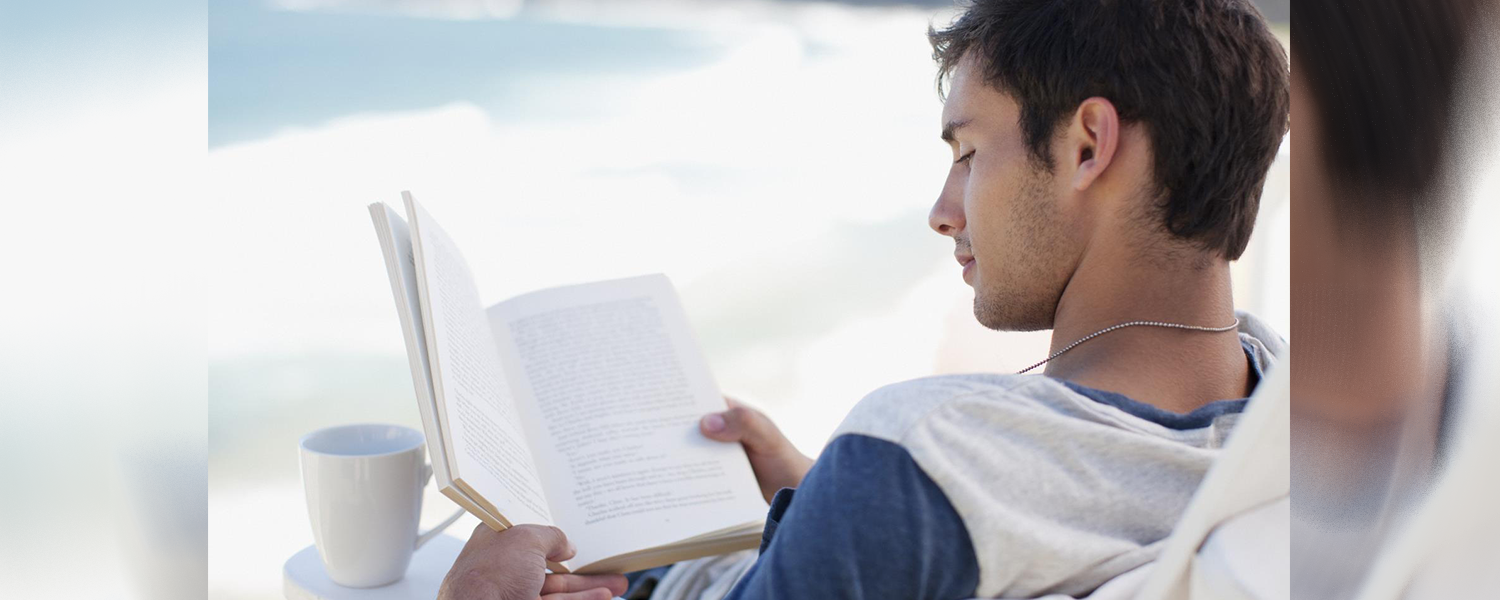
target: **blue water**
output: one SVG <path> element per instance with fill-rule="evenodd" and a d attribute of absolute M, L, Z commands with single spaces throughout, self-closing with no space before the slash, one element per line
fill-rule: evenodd
<path fill-rule="evenodd" d="M 498 121 L 534 121 L 560 117 L 575 118 L 608 105 L 597 97 L 578 99 L 552 85 L 563 79 L 586 80 L 598 75 L 637 76 L 702 66 L 720 58 L 726 46 L 699 32 L 657 28 L 612 27 L 542 21 L 524 16 L 506 20 L 447 20 L 341 13 L 277 11 L 248 0 L 212 2 L 209 12 L 208 73 L 209 147 L 262 138 L 284 127 L 311 127 L 340 116 L 364 112 L 417 110 L 464 100 L 486 109 Z M 597 90 L 607 100 L 608 88 Z"/>

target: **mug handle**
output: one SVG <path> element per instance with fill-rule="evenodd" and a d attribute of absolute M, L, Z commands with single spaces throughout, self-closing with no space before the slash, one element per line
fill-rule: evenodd
<path fill-rule="evenodd" d="M 459 508 L 456 512 L 437 525 L 425 532 L 421 532 L 416 539 L 414 549 L 418 549 L 435 537 L 465 514 L 465 509 Z M 424 467 L 423 475 L 419 481 L 419 488 L 424 488 L 432 476 L 433 470 L 430 464 L 426 464 Z"/>

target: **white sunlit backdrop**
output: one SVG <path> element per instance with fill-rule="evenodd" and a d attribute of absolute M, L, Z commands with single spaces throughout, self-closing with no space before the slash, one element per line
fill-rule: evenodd
<path fill-rule="evenodd" d="M 213 302 L 208 333 L 210 597 L 227 599 L 276 597 L 283 560 L 312 542 L 298 474 L 297 439 L 314 428 L 350 422 L 419 423 L 401 332 L 366 204 L 383 201 L 399 207 L 401 190 L 411 190 L 460 244 L 487 304 L 542 287 L 657 272 L 673 279 L 723 392 L 764 408 L 802 450 L 814 455 L 843 416 L 863 395 L 887 383 L 944 372 L 1013 371 L 1045 354 L 1047 333 L 1009 334 L 986 331 L 971 316 L 972 291 L 961 280 L 951 241 L 929 230 L 925 218 L 949 168 L 949 150 L 938 138 L 940 105 L 925 30 L 955 14 L 945 3 L 892 6 L 787 2 L 355 2 L 339 0 L 230 1 L 209 3 L 208 185 L 215 216 L 207 295 Z M 1287 332 L 1288 170 L 1282 159 L 1272 171 L 1252 248 L 1235 268 L 1236 301 Z M 430 524 L 452 505 L 430 488 L 424 513 Z M 464 537 L 477 521 L 467 517 L 449 531 Z"/>

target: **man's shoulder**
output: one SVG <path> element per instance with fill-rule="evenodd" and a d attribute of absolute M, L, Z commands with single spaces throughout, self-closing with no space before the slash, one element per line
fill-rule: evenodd
<path fill-rule="evenodd" d="M 1020 375 L 985 373 L 970 373 L 929 376 L 886 385 L 867 394 L 850 412 L 834 433 L 834 437 L 855 434 L 901 443 L 917 428 L 960 415 L 979 416 L 986 421 L 1019 412 L 1035 411 L 1062 413 L 1075 411 L 1082 397 L 1056 380 L 1040 375 Z"/>
<path fill-rule="evenodd" d="M 848 480 L 912 462 L 934 485 L 970 534 L 980 573 L 978 592 L 986 597 L 1004 593 L 1031 596 L 1050 590 L 1088 590 L 1153 558 L 1217 453 L 1215 426 L 1179 431 L 1086 396 L 1057 380 L 1039 375 L 964 374 L 915 379 L 882 387 L 864 397 L 839 427 L 829 447 L 844 460 L 825 466 L 825 477 Z M 1017 561 L 1018 547 L 1029 559 Z"/>

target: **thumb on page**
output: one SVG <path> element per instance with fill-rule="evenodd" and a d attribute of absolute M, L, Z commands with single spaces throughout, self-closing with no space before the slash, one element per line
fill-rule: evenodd
<path fill-rule="evenodd" d="M 730 409 L 720 412 L 710 413 L 700 419 L 700 430 L 708 438 L 724 442 L 739 442 L 744 444 L 749 451 L 765 451 L 780 438 L 779 432 L 767 417 L 758 411 L 744 406 L 733 400 L 726 398 L 729 402 Z"/>

